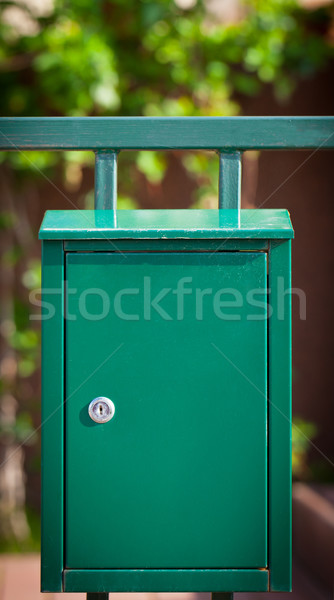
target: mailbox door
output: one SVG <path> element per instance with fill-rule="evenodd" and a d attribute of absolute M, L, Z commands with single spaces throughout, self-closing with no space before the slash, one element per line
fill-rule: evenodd
<path fill-rule="evenodd" d="M 79 253 L 66 254 L 67 301 L 65 371 L 66 375 L 65 468 L 65 561 L 68 568 L 144 569 L 149 568 L 260 568 L 267 566 L 267 427 L 266 254 L 261 252 L 171 253 Z M 88 405 L 97 396 L 109 397 L 115 405 L 115 416 L 105 424 L 95 423 L 88 414 Z"/>

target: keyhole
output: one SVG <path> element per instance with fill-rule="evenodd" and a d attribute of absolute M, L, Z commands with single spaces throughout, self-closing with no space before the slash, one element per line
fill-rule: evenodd
<path fill-rule="evenodd" d="M 105 397 L 97 397 L 89 403 L 88 411 L 89 415 L 94 422 L 99 423 L 105 423 L 112 419 L 114 415 L 115 411 L 115 407 L 112 401 Z"/>

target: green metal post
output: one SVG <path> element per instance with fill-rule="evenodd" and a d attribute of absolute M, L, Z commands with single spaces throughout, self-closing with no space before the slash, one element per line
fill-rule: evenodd
<path fill-rule="evenodd" d="M 211 594 L 211 600 L 233 600 L 233 592 L 217 592 Z"/>
<path fill-rule="evenodd" d="M 235 209 L 236 225 L 239 225 L 240 219 L 241 193 L 241 153 L 237 151 L 229 153 L 219 151 L 219 209 Z"/>
<path fill-rule="evenodd" d="M 105 209 L 116 210 L 117 206 L 117 151 L 109 150 L 107 151 L 100 151 L 96 152 L 95 167 L 95 209 Z"/>

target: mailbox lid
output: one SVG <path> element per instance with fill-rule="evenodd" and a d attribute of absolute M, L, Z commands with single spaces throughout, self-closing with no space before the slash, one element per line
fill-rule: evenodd
<path fill-rule="evenodd" d="M 65 555 L 67 568 L 264 568 L 267 564 L 267 365 L 265 304 L 266 300 L 266 253 L 107 253 L 67 253 L 66 265 L 68 317 L 66 321 L 66 445 L 65 478 L 66 510 Z M 233 308 L 225 308 L 228 320 L 212 315 L 212 299 L 223 288 L 233 290 L 245 301 L 249 290 L 256 290 L 256 299 L 263 305 L 238 309 L 240 319 Z M 95 424 L 89 418 L 88 405 L 95 396 L 107 396 L 113 400 L 116 410 L 114 418 L 107 424 Z M 185 287 L 192 287 L 194 293 L 185 295 L 183 317 L 178 319 L 176 287 L 183 278 Z M 195 290 L 210 290 L 211 304 L 203 300 L 202 314 L 195 318 Z M 151 306 L 150 314 L 143 312 L 142 297 L 149 292 L 155 300 L 163 289 L 159 312 Z M 104 293 L 112 308 L 104 318 L 100 318 Z M 115 315 L 115 297 L 120 301 L 121 315 Z"/>
<path fill-rule="evenodd" d="M 288 211 L 281 209 L 245 209 L 240 211 L 240 222 L 238 216 L 238 211 L 231 209 L 204 209 L 186 210 L 177 210 L 85 210 L 47 211 L 44 218 L 39 234 L 40 239 L 109 239 L 140 238 L 185 239 L 200 238 L 217 239 L 221 238 L 260 239 L 285 239 L 292 238 L 294 234 Z"/>

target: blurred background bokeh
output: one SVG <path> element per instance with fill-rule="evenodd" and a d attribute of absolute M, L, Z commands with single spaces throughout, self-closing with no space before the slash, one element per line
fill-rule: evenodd
<path fill-rule="evenodd" d="M 325 0 L 76 0 L 1 0 L 0 93 L 0 116 L 137 116 L 327 115 L 333 112 L 334 52 L 334 4 Z M 298 598 L 329 598 L 334 570 L 334 512 L 333 358 L 333 151 L 245 153 L 243 160 L 242 207 L 288 207 L 297 234 L 293 247 L 293 285 L 305 292 L 307 300 L 306 321 L 301 313 L 297 295 L 294 302 L 293 352 L 293 449 L 295 548 L 301 571 L 310 570 L 315 589 L 310 582 Z M 0 550 L 5 553 L 33 552 L 39 550 L 40 464 L 40 334 L 39 321 L 30 319 L 35 309 L 29 303 L 29 292 L 40 287 L 40 251 L 37 234 L 45 209 L 93 208 L 94 156 L 92 152 L 14 152 L 0 154 L 1 303 L 0 344 L 1 395 L 0 414 Z M 214 152 L 122 152 L 119 158 L 118 208 L 209 208 L 217 206 L 218 164 Z"/>

